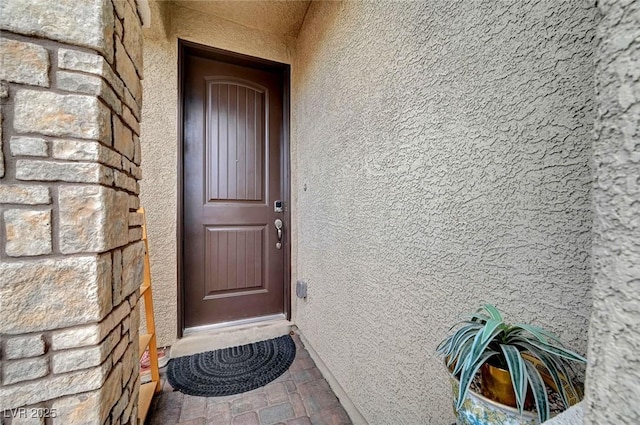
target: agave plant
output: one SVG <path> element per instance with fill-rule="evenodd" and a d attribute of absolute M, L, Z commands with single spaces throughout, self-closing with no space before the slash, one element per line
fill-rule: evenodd
<path fill-rule="evenodd" d="M 568 372 L 571 367 L 570 361 L 586 363 L 586 359 L 576 353 L 565 348 L 555 335 L 539 327 L 523 324 L 506 324 L 498 310 L 493 305 L 487 304 L 450 329 L 462 325 L 459 329 L 442 341 L 436 351 L 444 357 L 448 368 L 452 369 L 453 376 L 459 376 L 460 383 L 456 409 L 461 408 L 473 379 L 482 365 L 490 360 L 510 373 L 518 411 L 522 414 L 528 387 L 531 387 L 539 419 L 542 423 L 550 417 L 550 410 L 544 381 L 535 366 L 525 353 L 538 360 L 547 370 L 556 386 L 566 408 L 569 408 L 568 396 L 578 399 L 578 395 Z M 567 386 L 562 384 L 561 376 L 566 377 Z"/>

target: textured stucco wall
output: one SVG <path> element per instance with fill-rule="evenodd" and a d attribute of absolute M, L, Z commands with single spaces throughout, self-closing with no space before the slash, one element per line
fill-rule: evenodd
<path fill-rule="evenodd" d="M 590 310 L 591 184 L 595 11 L 592 1 L 548 1 L 524 2 L 464 1 L 406 2 L 313 2 L 298 39 L 293 70 L 293 164 L 294 278 L 309 281 L 308 299 L 294 304 L 294 320 L 366 419 L 373 424 L 451 424 L 450 388 L 441 361 L 433 352 L 453 321 L 482 302 L 493 302 L 513 321 L 531 322 L 550 328 L 577 351 L 585 353 Z"/>
<path fill-rule="evenodd" d="M 177 6 L 152 2 L 152 19 L 151 28 L 145 31 L 144 67 L 145 79 L 143 83 L 145 102 L 142 112 L 141 140 L 145 174 L 141 184 L 141 201 L 147 211 L 151 257 L 151 270 L 154 287 L 154 301 L 156 325 L 160 345 L 170 345 L 175 341 L 177 332 L 177 269 L 176 232 L 177 192 L 177 86 L 177 38 L 183 39 L 219 48 L 287 63 L 291 62 L 291 49 L 294 39 L 271 35 L 211 16 Z"/>
<path fill-rule="evenodd" d="M 190 9 L 219 17 L 226 20 L 251 28 L 256 29 L 272 34 L 296 36 L 303 22 L 310 0 L 297 0 L 293 1 L 287 0 L 271 0 L 267 1 L 261 0 L 245 0 L 241 1 L 235 0 L 195 1 L 180 1 L 181 6 Z"/>
<path fill-rule="evenodd" d="M 602 18 L 598 26 L 598 38 L 596 80 L 596 100 L 598 107 L 594 150 L 595 182 L 593 193 L 595 217 L 594 226 L 593 261 L 594 267 L 593 312 L 589 337 L 589 358 L 591 362 L 587 375 L 587 397 L 585 423 L 591 425 L 628 425 L 640 423 L 640 311 L 640 73 L 640 2 L 604 0 L 598 3 Z"/>

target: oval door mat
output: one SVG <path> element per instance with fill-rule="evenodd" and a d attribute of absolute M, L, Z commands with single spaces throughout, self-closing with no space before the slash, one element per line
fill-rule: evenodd
<path fill-rule="evenodd" d="M 189 395 L 210 397 L 215 396 L 224 396 L 246 392 L 263 386 L 277 378 L 287 370 L 293 362 L 296 351 L 295 343 L 289 334 L 280 337 L 241 346 L 222 349 L 171 359 L 168 364 L 167 379 L 173 388 Z"/>

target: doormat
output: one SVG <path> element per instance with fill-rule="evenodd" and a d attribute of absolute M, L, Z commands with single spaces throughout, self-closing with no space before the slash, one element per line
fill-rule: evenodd
<path fill-rule="evenodd" d="M 289 334 L 280 337 L 240 346 L 222 349 L 171 359 L 168 364 L 167 373 L 168 382 L 176 390 L 188 395 L 210 397 L 231 395 L 246 392 L 263 386 L 279 377 L 289 368 L 294 359 L 296 351 L 295 343 Z"/>

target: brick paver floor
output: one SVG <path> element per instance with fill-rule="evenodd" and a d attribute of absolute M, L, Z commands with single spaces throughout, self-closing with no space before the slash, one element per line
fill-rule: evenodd
<path fill-rule="evenodd" d="M 295 359 L 289 370 L 277 379 L 264 387 L 246 393 L 222 397 L 198 397 L 186 395 L 172 389 L 162 373 L 161 380 L 163 391 L 155 395 L 147 424 L 152 425 L 202 425 L 206 424 L 217 425 L 346 425 L 351 424 L 350 419 L 326 381 L 321 374 L 297 335 L 293 335 L 297 350 Z"/>

